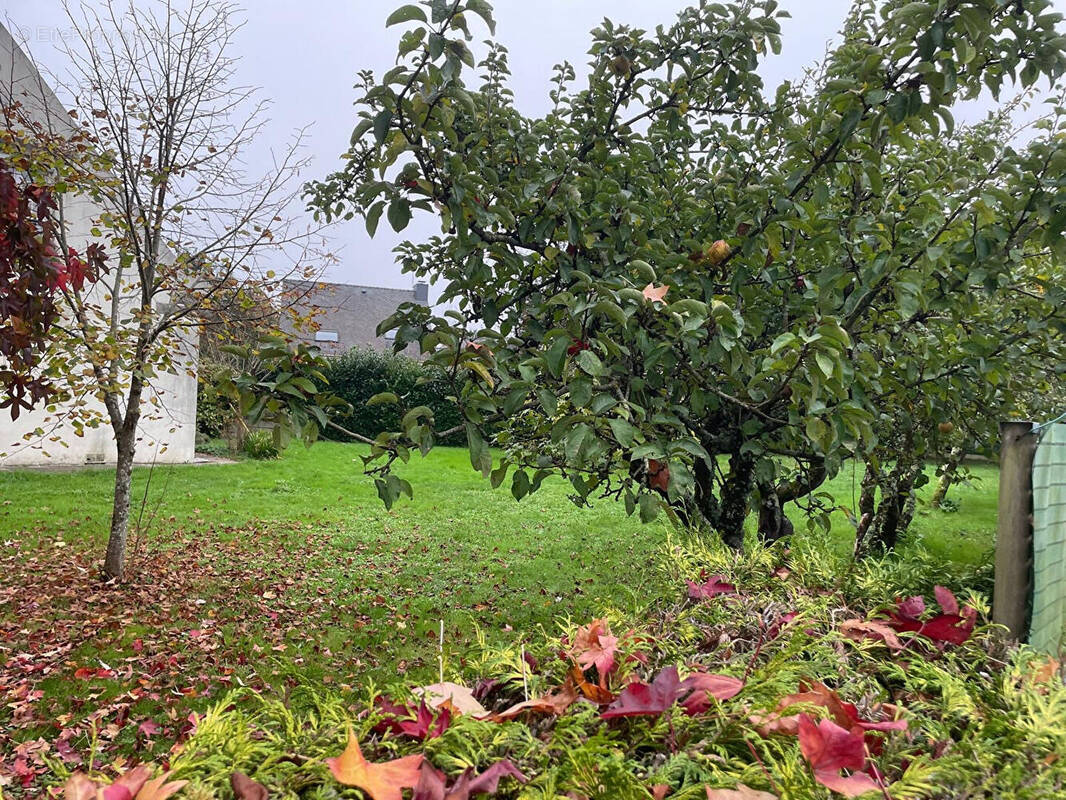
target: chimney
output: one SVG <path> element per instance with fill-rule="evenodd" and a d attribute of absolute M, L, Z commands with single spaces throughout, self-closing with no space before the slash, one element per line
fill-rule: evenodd
<path fill-rule="evenodd" d="M 414 284 L 414 301 L 427 305 L 428 305 L 428 291 L 429 287 L 427 282 L 423 281 L 419 281 Z"/>

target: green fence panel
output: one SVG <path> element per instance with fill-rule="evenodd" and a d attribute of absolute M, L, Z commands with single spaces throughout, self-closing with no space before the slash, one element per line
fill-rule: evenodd
<path fill-rule="evenodd" d="M 1033 474 L 1033 594 L 1029 641 L 1033 647 L 1052 654 L 1059 654 L 1064 642 L 1064 626 L 1066 622 L 1066 424 L 1051 424 L 1043 429 L 1034 459 Z"/>

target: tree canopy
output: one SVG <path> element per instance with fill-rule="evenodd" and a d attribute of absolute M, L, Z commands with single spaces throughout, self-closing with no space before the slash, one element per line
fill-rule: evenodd
<path fill-rule="evenodd" d="M 994 97 L 1058 80 L 1066 66 L 1066 39 L 1047 1 L 856 2 L 837 47 L 806 78 L 767 89 L 756 71 L 762 57 L 780 49 L 780 9 L 774 0 L 703 4 L 682 11 L 673 23 L 648 32 L 606 20 L 593 32 L 586 80 L 567 62 L 556 67 L 549 114 L 535 119 L 519 112 L 508 88 L 507 50 L 493 39 L 479 64 L 468 45 L 474 25 L 495 26 L 486 0 L 429 0 L 397 9 L 387 25 L 402 25 L 397 66 L 379 79 L 363 72 L 359 117 L 342 170 L 309 188 L 311 204 L 326 218 L 361 215 L 372 234 L 383 215 L 398 232 L 420 211 L 440 218 L 440 235 L 397 248 L 405 272 L 443 282 L 444 313 L 408 305 L 381 326 L 396 331 L 396 348 L 417 341 L 428 360 L 446 369 L 465 418 L 472 465 L 522 498 L 555 472 L 571 480 L 576 502 L 614 496 L 649 520 L 664 506 L 688 523 L 713 528 L 739 547 L 748 510 L 760 506 L 766 536 L 780 534 L 780 504 L 808 495 L 848 457 L 869 458 L 904 418 L 937 423 L 1008 382 L 1011 363 L 1038 353 L 1063 331 L 1060 288 L 1049 272 L 1066 256 L 1063 109 L 1057 102 L 1028 145 L 1010 136 L 1002 115 L 970 128 L 955 125 L 951 106 L 987 91 Z M 434 445 L 429 409 L 408 408 L 402 431 L 380 436 L 369 466 L 387 503 L 412 488 L 390 472 L 394 460 Z M 484 423 L 503 418 L 506 423 L 492 441 L 504 454 L 494 463 Z"/>

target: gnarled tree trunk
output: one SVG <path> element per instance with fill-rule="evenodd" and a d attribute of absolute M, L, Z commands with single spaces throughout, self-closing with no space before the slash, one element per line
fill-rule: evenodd
<path fill-rule="evenodd" d="M 750 454 L 734 453 L 730 458 L 730 473 L 722 488 L 721 511 L 716 527 L 724 542 L 735 551 L 743 549 L 744 530 L 743 526 L 748 513 L 750 497 L 754 486 L 754 474 L 755 460 Z"/>
<path fill-rule="evenodd" d="M 865 551 L 886 552 L 893 549 L 912 521 L 916 503 L 914 486 L 922 467 L 920 462 L 914 463 L 901 456 L 901 460 L 897 462 L 890 474 L 877 482 L 882 492 L 866 539 Z"/>
<path fill-rule="evenodd" d="M 826 480 L 827 474 L 824 458 L 813 458 L 806 470 L 801 470 L 793 479 L 780 482 L 774 486 L 763 484 L 759 486 L 761 498 L 758 529 L 761 540 L 768 544 L 791 535 L 794 530 L 794 526 L 785 514 L 783 508 L 785 503 L 794 501 L 810 494 Z"/>
<path fill-rule="evenodd" d="M 929 505 L 936 510 L 940 508 L 950 488 L 953 484 L 964 454 L 963 447 L 957 447 L 952 449 L 943 467 L 935 490 Z"/>

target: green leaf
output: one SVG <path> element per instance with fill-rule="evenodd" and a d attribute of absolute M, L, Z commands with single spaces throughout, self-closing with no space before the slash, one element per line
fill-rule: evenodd
<path fill-rule="evenodd" d="M 657 495 L 649 493 L 644 493 L 639 496 L 639 505 L 640 519 L 642 523 L 649 523 L 655 520 L 659 512 L 660 506 L 660 501 Z"/>
<path fill-rule="evenodd" d="M 373 127 L 376 140 L 379 146 L 384 143 L 393 118 L 393 114 L 391 110 L 385 109 L 378 113 L 373 122 Z"/>
<path fill-rule="evenodd" d="M 489 29 L 490 33 L 495 35 L 496 24 L 493 16 L 491 7 L 487 0 L 468 0 L 467 9 L 481 17 Z"/>
<path fill-rule="evenodd" d="M 365 222 L 368 235 L 372 238 L 375 235 L 379 221 L 385 207 L 385 201 L 378 201 L 372 206 L 367 213 Z"/>
<path fill-rule="evenodd" d="M 506 461 L 502 461 L 499 466 L 499 467 L 493 470 L 490 476 L 490 482 L 493 489 L 497 489 L 502 484 L 506 477 L 510 465 Z"/>
<path fill-rule="evenodd" d="M 817 351 L 815 354 L 815 359 L 819 368 L 827 379 L 833 377 L 835 366 L 833 360 L 824 351 Z"/>
<path fill-rule="evenodd" d="M 578 352 L 576 360 L 581 369 L 593 377 L 598 377 L 603 374 L 604 368 L 602 362 L 596 354 L 591 350 L 586 349 Z"/>
<path fill-rule="evenodd" d="M 516 500 L 520 500 L 530 493 L 530 480 L 528 475 L 525 471 L 520 469 L 515 472 L 512 479 L 512 494 Z"/>
<path fill-rule="evenodd" d="M 400 404 L 400 399 L 398 395 L 389 391 L 375 394 L 366 401 L 366 405 L 369 407 L 385 404 Z"/>
<path fill-rule="evenodd" d="M 545 362 L 551 375 L 557 378 L 561 377 L 569 343 L 567 336 L 557 336 L 552 343 L 545 354 Z"/>
<path fill-rule="evenodd" d="M 374 122 L 372 119 L 363 119 L 353 130 L 350 140 L 350 145 L 354 147 L 362 138 L 365 133 L 373 126 Z"/>
<path fill-rule="evenodd" d="M 908 99 L 906 92 L 897 92 L 888 101 L 886 108 L 889 118 L 892 122 L 897 124 L 903 121 L 907 117 Z"/>
<path fill-rule="evenodd" d="M 631 447 L 635 438 L 639 432 L 637 428 L 627 421 L 619 418 L 610 418 L 609 425 L 616 440 L 622 447 L 627 449 Z"/>
<path fill-rule="evenodd" d="M 405 198 L 396 198 L 390 203 L 388 211 L 388 219 L 390 224 L 394 231 L 399 232 L 406 228 L 412 218 L 410 202 Z"/>
<path fill-rule="evenodd" d="M 390 15 L 386 22 L 386 27 L 388 27 L 405 22 L 414 21 L 428 22 L 428 19 L 423 9 L 417 5 L 409 4 L 399 8 Z"/>

